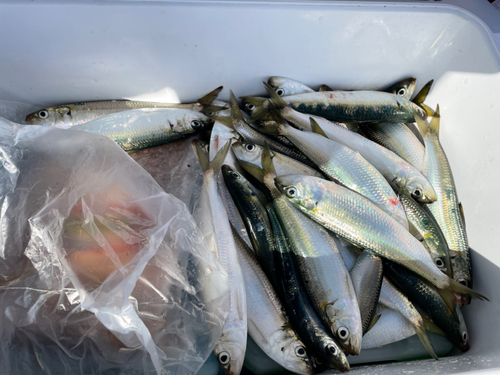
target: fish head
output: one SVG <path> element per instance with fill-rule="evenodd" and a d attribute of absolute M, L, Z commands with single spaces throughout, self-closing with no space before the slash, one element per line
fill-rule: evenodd
<path fill-rule="evenodd" d="M 279 96 L 285 96 L 303 93 L 306 92 L 315 92 L 311 88 L 297 81 L 288 78 L 282 77 L 275 77 L 277 76 L 268 78 L 268 83 Z"/>
<path fill-rule="evenodd" d="M 206 116 L 199 112 L 193 111 L 185 111 L 190 113 L 187 113 L 182 116 L 172 123 L 171 124 L 172 131 L 176 133 L 191 133 L 199 131 L 203 129 L 208 128 L 214 124 L 214 120 Z"/>
<path fill-rule="evenodd" d="M 270 342 L 276 344 L 272 345 L 273 357 L 282 359 L 279 362 L 288 370 L 298 374 L 302 374 L 306 375 L 313 374 L 313 366 L 306 350 L 305 346 L 299 338 L 291 326 L 287 323 L 271 337 Z"/>
<path fill-rule="evenodd" d="M 246 96 L 241 98 L 244 110 L 253 118 L 257 118 L 264 114 L 268 112 L 270 101 L 268 98 L 258 97 L 248 97 Z"/>
<path fill-rule="evenodd" d="M 326 189 L 319 178 L 310 176 L 294 175 L 287 175 L 285 176 L 280 176 L 275 178 L 275 185 L 290 201 L 303 209 L 309 211 L 315 210 L 319 202 L 322 198 L 326 190 Z"/>
<path fill-rule="evenodd" d="M 359 312 L 359 307 L 356 302 L 348 299 L 339 299 L 325 306 L 325 313 L 330 324 L 330 328 L 338 343 L 348 354 L 357 355 L 360 353 L 362 342 L 362 329 L 361 320 Z"/>
<path fill-rule="evenodd" d="M 71 118 L 71 109 L 68 107 L 62 106 L 60 107 L 50 107 L 42 109 L 27 115 L 25 121 L 33 125 L 46 125 L 64 128 L 70 127 L 66 124 Z"/>
<path fill-rule="evenodd" d="M 412 198 L 421 203 L 434 203 L 437 199 L 437 194 L 429 181 L 419 172 L 414 168 L 412 168 L 407 165 L 402 165 L 394 181 L 393 181 L 397 186 L 405 191 L 412 196 Z"/>
<path fill-rule="evenodd" d="M 346 355 L 338 343 L 328 336 L 324 336 L 322 340 L 323 350 L 321 353 L 321 358 L 316 357 L 316 361 L 320 366 L 322 361 L 326 361 L 330 368 L 334 368 L 338 369 L 343 372 L 349 370 L 350 366 Z"/>
<path fill-rule="evenodd" d="M 397 82 L 394 84 L 388 87 L 385 91 L 389 92 L 393 94 L 397 95 L 409 100 L 411 97 L 415 89 L 417 80 L 416 78 L 408 78 Z"/>
<path fill-rule="evenodd" d="M 460 256 L 457 256 L 455 252 L 450 251 L 451 264 L 453 271 L 453 278 L 461 284 L 471 288 L 472 286 L 470 282 L 471 278 L 470 277 L 469 269 L 466 262 L 464 258 Z M 460 295 L 456 294 L 456 303 L 460 306 L 470 304 L 471 300 L 471 295 Z"/>
<path fill-rule="evenodd" d="M 242 194 L 246 197 L 252 195 L 253 195 L 253 191 L 250 186 L 250 183 L 237 171 L 228 165 L 223 165 L 221 169 L 226 186 L 230 189 L 234 188 L 238 190 Z"/>
<path fill-rule="evenodd" d="M 263 150 L 261 146 L 250 143 L 244 143 L 235 143 L 232 145 L 232 149 L 237 159 L 261 166 L 261 161 Z"/>
<path fill-rule="evenodd" d="M 218 361 L 220 366 L 223 370 L 226 375 L 239 375 L 243 366 L 245 354 L 246 346 L 241 348 L 241 342 L 238 342 L 238 340 L 233 340 L 229 339 L 229 335 L 222 335 L 214 349 L 214 354 Z M 245 342 L 246 340 L 241 341 Z"/>
<path fill-rule="evenodd" d="M 458 347 L 462 352 L 468 351 L 470 347 L 469 342 L 469 337 L 467 328 L 461 311 L 458 305 L 455 306 L 455 311 L 458 318 L 458 324 L 456 324 L 455 335 L 454 333 L 453 341 L 454 345 Z"/>

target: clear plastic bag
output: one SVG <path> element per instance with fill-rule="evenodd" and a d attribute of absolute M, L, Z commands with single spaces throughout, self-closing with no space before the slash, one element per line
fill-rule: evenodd
<path fill-rule="evenodd" d="M 227 276 L 196 225 L 185 204 L 163 191 L 150 175 L 109 139 L 90 133 L 35 126 L 22 126 L 1 119 L 0 125 L 0 301 L 0 373 L 19 374 L 139 374 L 158 373 L 193 374 L 200 368 L 217 342 L 227 315 L 228 299 Z"/>

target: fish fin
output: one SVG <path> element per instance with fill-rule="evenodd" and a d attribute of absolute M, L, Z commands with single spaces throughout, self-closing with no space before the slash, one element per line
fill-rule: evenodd
<path fill-rule="evenodd" d="M 229 117 L 224 117 L 208 115 L 207 116 L 215 121 L 220 123 L 230 128 L 234 128 L 233 123 L 233 119 Z"/>
<path fill-rule="evenodd" d="M 319 88 L 318 92 L 319 91 L 320 92 L 329 91 L 333 91 L 328 85 L 324 84 L 322 84 Z"/>
<path fill-rule="evenodd" d="M 450 282 L 450 290 L 458 294 L 469 295 L 480 300 L 483 300 L 490 301 L 488 298 L 474 291 L 468 287 L 462 284 L 455 280 L 450 278 L 449 280 Z"/>
<path fill-rule="evenodd" d="M 429 123 L 428 128 L 430 133 L 434 135 L 439 136 L 440 118 L 439 103 L 436 107 L 435 115 L 434 115 Z"/>
<path fill-rule="evenodd" d="M 237 159 L 240 166 L 251 175 L 258 180 L 258 181 L 263 182 L 264 176 L 265 174 L 263 169 L 251 163 L 238 159 Z"/>
<path fill-rule="evenodd" d="M 262 164 L 263 170 L 265 174 L 269 174 L 276 175 L 276 172 L 272 161 L 271 152 L 267 143 L 264 146 L 264 151 L 262 155 Z"/>
<path fill-rule="evenodd" d="M 200 140 L 197 139 L 192 141 L 192 146 L 193 146 L 198 157 L 199 162 L 203 172 L 207 171 L 210 167 L 209 159 L 208 158 L 208 154 L 204 151 Z"/>
<path fill-rule="evenodd" d="M 422 135 L 428 134 L 429 132 L 429 125 L 427 121 L 418 115 L 416 113 L 415 118 L 415 120 L 417 124 L 419 130 Z"/>
<path fill-rule="evenodd" d="M 210 114 L 211 113 L 215 113 L 229 109 L 223 106 L 207 105 L 209 106 L 203 106 L 201 112 Z"/>
<path fill-rule="evenodd" d="M 201 98 L 197 100 L 197 103 L 204 105 L 206 104 L 210 104 L 216 99 L 223 88 L 223 86 L 221 86 L 219 87 L 207 94 Z"/>
<path fill-rule="evenodd" d="M 233 119 L 242 120 L 244 120 L 243 115 L 241 112 L 241 111 L 237 102 L 237 100 L 232 90 L 230 90 L 230 101 L 231 115 Z"/>
<path fill-rule="evenodd" d="M 372 320 L 365 333 L 363 334 L 365 334 L 372 329 L 375 324 L 377 323 L 381 316 L 381 314 L 374 316 Z"/>
<path fill-rule="evenodd" d="M 316 120 L 311 117 L 309 117 L 312 130 L 312 132 L 313 132 L 322 136 L 326 138 L 328 138 L 326 134 Z"/>
<path fill-rule="evenodd" d="M 435 80 L 431 80 L 425 84 L 423 88 L 419 91 L 412 101 L 416 104 L 420 106 L 425 100 L 431 88 L 434 81 Z"/>
<path fill-rule="evenodd" d="M 455 299 L 456 301 L 455 295 L 452 290 L 448 289 L 439 289 L 437 288 L 436 290 L 443 300 L 450 311 L 453 312 L 455 308 Z"/>
<path fill-rule="evenodd" d="M 228 140 L 225 145 L 219 150 L 210 164 L 211 168 L 213 168 L 214 172 L 219 172 L 226 158 L 227 154 L 230 149 L 231 145 L 231 140 Z"/>
<path fill-rule="evenodd" d="M 423 326 L 416 325 L 414 327 L 417 335 L 427 351 L 434 359 L 438 360 L 438 358 L 434 350 L 430 340 L 425 330 L 425 325 Z"/>
<path fill-rule="evenodd" d="M 269 96 L 270 96 L 271 102 L 277 109 L 281 109 L 286 107 L 287 105 L 285 101 L 281 98 L 268 83 L 264 82 L 263 83 L 264 85 Z"/>
<path fill-rule="evenodd" d="M 464 228 L 466 224 L 465 220 L 465 217 L 463 207 L 461 201 L 459 204 L 459 209 L 463 224 L 464 224 Z"/>
<path fill-rule="evenodd" d="M 426 316 L 422 316 L 423 321 L 424 323 L 425 329 L 433 333 L 437 334 L 441 336 L 446 337 L 446 335 L 444 331 L 440 328 Z"/>
<path fill-rule="evenodd" d="M 273 119 L 275 119 L 275 124 L 269 123 L 265 126 L 258 127 L 258 131 L 264 134 L 269 135 L 281 135 L 284 128 L 286 126 L 281 119 L 280 119 L 273 114 Z"/>
<path fill-rule="evenodd" d="M 435 111 L 429 106 L 423 103 L 422 103 L 418 105 L 425 111 L 426 115 L 432 117 L 436 117 L 437 115 Z"/>

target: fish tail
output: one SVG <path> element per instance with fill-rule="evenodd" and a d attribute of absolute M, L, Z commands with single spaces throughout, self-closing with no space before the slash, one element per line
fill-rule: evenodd
<path fill-rule="evenodd" d="M 326 134 L 316 120 L 311 117 L 310 118 L 310 122 L 312 130 L 312 132 L 316 133 L 326 138 L 328 138 Z"/>
<path fill-rule="evenodd" d="M 423 104 L 431 88 L 434 81 L 435 80 L 431 80 L 425 84 L 423 88 L 419 91 L 412 101 L 416 104 L 419 105 Z"/>
<path fill-rule="evenodd" d="M 281 109 L 286 107 L 287 105 L 285 101 L 280 97 L 268 83 L 264 82 L 263 83 L 271 99 L 271 103 L 278 109 Z"/>
<path fill-rule="evenodd" d="M 237 158 L 239 165 L 260 182 L 263 182 L 265 174 L 263 169 L 255 165 L 245 161 L 238 159 Z"/>
<path fill-rule="evenodd" d="M 319 90 L 317 91 L 322 92 L 329 91 L 333 91 L 328 85 L 324 84 L 322 84 L 319 88 Z"/>
<path fill-rule="evenodd" d="M 195 140 L 191 143 L 195 148 L 199 161 L 201 167 L 204 173 L 205 172 L 210 169 L 214 169 L 214 172 L 218 172 L 221 168 L 223 164 L 231 145 L 231 141 L 228 141 L 224 146 L 224 147 L 219 150 L 212 161 L 213 162 L 209 162 L 208 153 L 203 149 L 201 140 Z M 217 142 L 217 138 L 215 141 Z"/>
<path fill-rule="evenodd" d="M 223 88 L 223 86 L 221 86 L 217 88 L 196 101 L 200 104 L 205 105 L 211 104 L 215 99 L 216 99 Z"/>
<path fill-rule="evenodd" d="M 210 164 L 208 158 L 208 154 L 204 149 L 202 145 L 202 142 L 198 139 L 192 141 L 192 145 L 198 157 L 199 162 L 203 172 L 207 171 L 210 167 Z"/>
<path fill-rule="evenodd" d="M 234 129 L 233 123 L 233 119 L 229 117 L 223 117 L 211 115 L 207 115 L 207 116 L 215 121 L 220 123 L 232 129 L 233 127 Z"/>
<path fill-rule="evenodd" d="M 258 130 L 262 133 L 269 135 L 281 135 L 285 129 L 286 125 L 281 120 L 273 115 L 273 119 L 275 123 L 269 122 L 264 126 L 260 127 L 259 128 Z"/>
<path fill-rule="evenodd" d="M 223 164 L 230 149 L 232 143 L 230 139 L 229 141 L 227 141 L 225 145 L 219 150 L 210 164 L 211 167 L 216 173 L 219 172 Z"/>
<path fill-rule="evenodd" d="M 419 325 L 415 325 L 414 327 L 417 335 L 427 351 L 435 360 L 438 360 L 438 357 L 434 350 L 430 340 L 427 334 L 424 326 Z"/>
<path fill-rule="evenodd" d="M 483 300 L 490 301 L 488 298 L 481 294 L 474 291 L 468 287 L 462 284 L 455 280 L 450 278 L 449 280 L 450 284 L 450 288 L 453 292 L 464 295 L 469 295 L 480 300 Z"/>
<path fill-rule="evenodd" d="M 435 113 L 436 115 L 432 117 L 431 121 L 429 123 L 429 131 L 431 134 L 435 134 L 437 136 L 439 135 L 440 119 L 440 115 L 439 104 L 437 104 Z"/>
<path fill-rule="evenodd" d="M 437 105 L 436 110 L 437 111 L 432 111 L 433 113 L 432 118 L 430 122 L 428 122 L 424 119 L 418 115 L 415 115 L 415 119 L 418 127 L 421 134 L 429 134 L 437 136 L 439 135 L 440 117 L 439 105 Z"/>
<path fill-rule="evenodd" d="M 208 114 L 212 114 L 229 109 L 223 106 L 208 105 L 202 107 L 201 112 Z"/>
<path fill-rule="evenodd" d="M 237 100 L 232 90 L 230 90 L 230 101 L 231 115 L 233 119 L 242 120 L 244 119 L 238 104 L 237 101 Z"/>
<path fill-rule="evenodd" d="M 267 143 L 267 141 L 264 147 L 264 151 L 262 155 L 262 164 L 263 170 L 265 174 L 269 174 L 276 175 L 276 173 L 272 160 L 271 156 L 271 152 Z"/>

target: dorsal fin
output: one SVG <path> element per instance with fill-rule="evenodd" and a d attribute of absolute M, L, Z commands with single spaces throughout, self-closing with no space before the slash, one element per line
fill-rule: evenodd
<path fill-rule="evenodd" d="M 326 138 L 328 138 L 326 134 L 321 127 L 314 118 L 310 117 L 310 122 L 312 130 L 312 132 L 313 132 L 322 136 Z"/>

